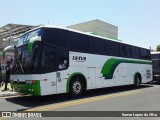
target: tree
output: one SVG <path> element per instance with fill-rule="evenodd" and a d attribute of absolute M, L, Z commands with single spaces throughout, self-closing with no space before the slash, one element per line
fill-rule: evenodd
<path fill-rule="evenodd" d="M 157 45 L 157 46 L 156 50 L 159 51 L 160 51 L 160 45 Z"/>

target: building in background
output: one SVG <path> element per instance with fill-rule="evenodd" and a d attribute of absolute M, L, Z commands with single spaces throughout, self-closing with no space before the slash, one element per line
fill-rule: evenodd
<path fill-rule="evenodd" d="M 29 30 L 34 28 L 35 26 L 26 25 L 14 24 L 8 24 L 2 27 L 0 27 L 0 62 L 2 67 L 2 71 L 3 75 L 5 72 L 5 68 L 4 70 L 7 61 L 15 60 L 14 59 L 14 51 L 12 50 L 7 51 L 5 57 L 5 59 L 2 58 L 2 52 L 5 47 L 11 45 L 15 45 L 17 43 L 17 39 L 20 35 Z"/>
<path fill-rule="evenodd" d="M 73 25 L 69 26 L 66 27 L 68 28 L 84 32 L 86 32 L 101 36 L 114 39 L 118 39 L 118 27 L 114 25 L 112 25 L 103 21 L 97 19 L 95 20 L 94 20 L 86 22 Z"/>
<path fill-rule="evenodd" d="M 2 27 L 0 27 L 0 48 L 5 48 L 6 46 L 16 44 L 17 40 L 18 37 L 25 32 L 32 29 L 36 27 L 36 26 L 29 25 L 13 24 L 8 24 Z"/>

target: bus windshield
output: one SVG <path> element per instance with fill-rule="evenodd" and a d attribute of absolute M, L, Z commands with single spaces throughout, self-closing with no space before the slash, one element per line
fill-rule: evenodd
<path fill-rule="evenodd" d="M 159 71 L 160 69 L 160 60 L 152 60 L 153 68 L 154 71 L 157 70 Z"/>
<path fill-rule="evenodd" d="M 153 67 L 153 71 L 158 71 L 159 73 L 160 69 L 160 55 L 158 54 L 152 54 L 152 61 Z"/>
<path fill-rule="evenodd" d="M 33 31 L 26 34 L 21 37 L 18 42 L 15 49 L 15 58 L 14 60 L 12 74 L 33 74 L 38 72 L 38 65 L 39 51 L 40 51 L 39 47 L 39 43 L 37 42 L 36 41 L 33 45 L 33 51 L 30 55 L 27 50 L 28 44 L 27 44 L 31 38 L 37 36 L 41 36 L 42 38 L 42 29 L 38 29 L 38 30 Z"/>

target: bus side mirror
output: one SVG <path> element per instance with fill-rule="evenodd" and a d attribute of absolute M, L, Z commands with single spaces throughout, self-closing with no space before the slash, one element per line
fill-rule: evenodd
<path fill-rule="evenodd" d="M 30 55 L 32 53 L 33 43 L 37 41 L 41 41 L 41 37 L 39 36 L 35 36 L 37 37 L 32 37 L 29 41 L 27 50 Z"/>
<path fill-rule="evenodd" d="M 5 47 L 2 53 L 2 58 L 5 59 L 5 54 L 7 50 L 14 50 L 15 46 L 16 45 L 9 45 L 11 46 L 7 46 L 6 49 Z"/>

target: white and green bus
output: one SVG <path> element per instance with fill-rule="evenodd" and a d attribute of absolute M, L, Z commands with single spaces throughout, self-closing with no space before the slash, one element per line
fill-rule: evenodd
<path fill-rule="evenodd" d="M 27 32 L 20 37 L 19 41 L 16 46 L 10 46 L 5 49 L 4 52 L 11 48 L 15 49 L 15 56 L 14 63 L 11 76 L 12 86 L 15 91 L 26 94 L 36 95 L 40 96 L 53 94 L 68 93 L 72 96 L 76 97 L 81 95 L 83 91 L 93 89 L 109 87 L 115 86 L 130 85 L 132 84 L 138 87 L 142 83 L 146 83 L 152 80 L 152 65 L 150 53 L 150 50 L 148 49 L 131 45 L 118 41 L 107 38 L 81 32 L 65 28 L 56 27 L 50 26 L 42 26 Z"/>

